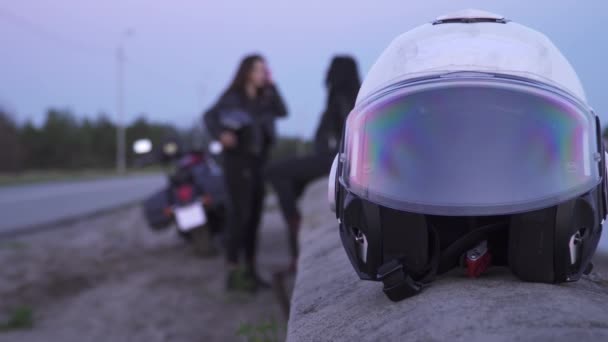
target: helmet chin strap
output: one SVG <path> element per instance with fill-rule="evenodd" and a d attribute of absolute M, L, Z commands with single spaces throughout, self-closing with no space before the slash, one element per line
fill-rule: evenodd
<path fill-rule="evenodd" d="M 439 237 L 436 229 L 433 225 L 429 225 L 432 242 L 431 260 L 430 260 L 427 272 L 417 281 L 413 279 L 403 260 L 397 259 L 393 259 L 381 266 L 378 270 L 378 279 L 382 281 L 384 286 L 383 290 L 389 299 L 396 302 L 420 293 L 425 285 L 434 279 L 436 275 L 444 273 L 457 266 L 461 255 L 471 248 L 475 247 L 479 242 L 487 239 L 493 233 L 508 227 L 509 222 L 499 222 L 479 227 L 460 238 L 447 247 L 442 254 L 440 250 Z"/>
<path fill-rule="evenodd" d="M 436 275 L 440 260 L 440 243 L 438 233 L 434 227 L 430 226 L 432 245 L 431 259 L 428 266 L 428 271 L 423 275 L 421 279 L 417 281 L 412 278 L 409 271 L 405 265 L 403 259 L 394 259 L 382 265 L 378 270 L 378 279 L 383 282 L 383 291 L 389 299 L 396 302 L 415 295 L 421 292 L 426 283 L 430 283 Z"/>

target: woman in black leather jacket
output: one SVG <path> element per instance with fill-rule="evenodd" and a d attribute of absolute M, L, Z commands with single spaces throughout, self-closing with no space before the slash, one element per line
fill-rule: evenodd
<path fill-rule="evenodd" d="M 281 211 L 288 227 L 289 242 L 292 259 L 291 266 L 294 270 L 298 254 L 298 245 L 297 238 L 301 221 L 301 215 L 297 207 L 297 200 L 311 181 L 329 174 L 332 162 L 338 150 L 338 146 L 346 118 L 349 113 L 354 106 L 357 94 L 360 87 L 360 81 L 356 62 L 351 56 L 335 56 L 332 61 L 327 74 L 325 82 L 328 91 L 327 104 L 317 128 L 314 141 L 314 153 L 307 156 L 283 160 L 270 165 L 266 172 L 267 178 L 275 190 L 279 199 Z"/>
<path fill-rule="evenodd" d="M 262 56 L 250 55 L 243 59 L 233 81 L 215 105 L 204 114 L 204 121 L 211 135 L 223 145 L 223 162 L 225 182 L 228 194 L 226 233 L 226 259 L 228 268 L 227 283 L 227 290 L 244 290 L 253 291 L 260 287 L 267 287 L 256 271 L 255 259 L 258 229 L 263 208 L 264 190 L 263 169 L 270 149 L 275 139 L 275 118 L 287 116 L 287 111 L 279 92 L 268 76 L 268 69 Z M 238 266 L 242 257 L 244 261 L 244 269 Z"/>

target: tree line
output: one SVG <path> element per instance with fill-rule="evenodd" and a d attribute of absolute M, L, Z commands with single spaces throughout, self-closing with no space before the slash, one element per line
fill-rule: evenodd
<path fill-rule="evenodd" d="M 68 110 L 49 109 L 42 124 L 38 126 L 29 121 L 19 125 L 10 114 L 0 109 L 0 172 L 5 173 L 21 172 L 31 170 L 65 170 L 92 169 L 112 169 L 116 162 L 116 125 L 107 115 L 101 114 L 94 118 L 77 118 Z M 204 135 L 204 130 L 200 127 L 180 130 L 171 124 L 148 121 L 143 115 L 126 127 L 127 164 L 131 165 L 135 157 L 130 147 L 136 139 L 147 138 L 151 140 L 154 146 L 158 146 L 169 138 L 176 138 L 183 141 L 192 140 L 194 135 Z M 274 159 L 300 154 L 310 148 L 310 144 L 298 138 L 282 137 L 273 152 Z M 197 137 L 204 141 L 205 137 Z"/>
<path fill-rule="evenodd" d="M 86 118 L 77 118 L 68 110 L 48 109 L 43 125 L 37 126 L 30 122 L 18 125 L 9 113 L 0 109 L 0 173 L 12 173 L 33 170 L 67 170 L 90 169 L 110 169 L 115 167 L 116 159 L 116 126 L 107 115 L 101 114 L 94 119 Z M 126 145 L 128 165 L 131 165 L 135 157 L 130 147 L 136 139 L 147 138 L 151 140 L 154 146 L 160 146 L 168 137 L 177 138 L 183 141 L 192 141 L 197 135 L 200 141 L 205 141 L 205 133 L 201 126 L 182 131 L 171 124 L 152 122 L 141 116 L 126 127 Z M 280 137 L 272 153 L 272 159 L 279 159 L 307 153 L 311 148 L 311 142 L 295 137 Z M 608 126 L 603 133 L 604 140 L 608 142 Z"/>

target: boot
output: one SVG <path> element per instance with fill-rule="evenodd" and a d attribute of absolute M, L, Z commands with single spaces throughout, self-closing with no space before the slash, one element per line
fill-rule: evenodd
<path fill-rule="evenodd" d="M 251 282 L 255 284 L 256 291 L 258 289 L 270 289 L 271 285 L 260 277 L 258 272 L 253 264 L 249 264 L 246 270 L 245 271 L 245 277 Z"/>
<path fill-rule="evenodd" d="M 252 293 L 256 292 L 258 288 L 257 282 L 249 275 L 248 271 L 240 267 L 229 269 L 226 280 L 226 287 L 227 291 L 236 291 Z"/>

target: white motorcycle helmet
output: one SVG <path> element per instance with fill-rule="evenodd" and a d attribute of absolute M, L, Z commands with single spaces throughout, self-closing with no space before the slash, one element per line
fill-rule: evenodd
<path fill-rule="evenodd" d="M 334 161 L 329 180 L 329 201 L 338 218 L 342 242 L 353 266 L 362 279 L 383 281 L 385 294 L 392 300 L 399 300 L 415 294 L 435 276 L 462 264 L 469 265 L 468 273 L 477 275 L 478 261 L 483 255 L 485 264 L 507 265 L 521 280 L 552 283 L 578 280 L 582 274 L 589 271 L 607 211 L 605 155 L 601 137 L 599 119 L 588 104 L 581 82 L 571 65 L 549 39 L 540 33 L 496 14 L 475 10 L 466 10 L 438 18 L 397 37 L 380 56 L 363 82 L 355 107 L 348 117 L 340 152 Z"/>

